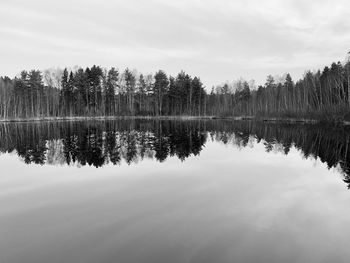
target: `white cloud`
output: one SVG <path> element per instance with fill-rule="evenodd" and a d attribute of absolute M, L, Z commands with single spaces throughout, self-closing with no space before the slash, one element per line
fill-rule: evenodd
<path fill-rule="evenodd" d="M 347 32 L 350 27 L 350 2 L 343 0 L 332 1 L 326 0 L 315 1 L 303 0 L 268 1 L 250 0 L 221 1 L 209 0 L 169 0 L 89 1 L 5 0 L 0 3 L 0 59 L 0 75 L 14 75 L 23 69 L 78 65 L 85 66 L 96 64 L 104 66 L 130 67 L 146 72 L 154 71 L 161 68 L 174 75 L 182 68 L 190 73 L 199 75 L 207 86 L 242 77 L 256 79 L 258 83 L 263 83 L 267 74 L 282 74 L 289 71 L 295 78 L 300 77 L 306 69 L 316 69 L 337 60 L 343 60 L 349 48 L 350 36 Z"/>

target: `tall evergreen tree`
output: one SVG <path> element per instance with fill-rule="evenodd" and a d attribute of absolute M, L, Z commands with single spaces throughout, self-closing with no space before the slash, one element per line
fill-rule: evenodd
<path fill-rule="evenodd" d="M 160 70 L 155 74 L 154 93 L 156 104 L 156 114 L 158 115 L 162 115 L 164 97 L 168 91 L 168 87 L 169 83 L 167 76 L 164 71 Z"/>

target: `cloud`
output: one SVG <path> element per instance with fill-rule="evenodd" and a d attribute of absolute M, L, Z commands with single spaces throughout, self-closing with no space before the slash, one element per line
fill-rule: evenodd
<path fill-rule="evenodd" d="M 337 60 L 343 60 L 349 49 L 350 2 L 343 0 L 334 1 L 324 0 L 317 1 L 300 0 L 272 1 L 244 0 L 231 1 L 197 0 L 171 0 L 87 1 L 3 0 L 0 4 L 0 55 L 1 59 L 0 74 L 13 76 L 21 70 L 34 67 L 42 69 L 53 66 L 70 66 L 77 65 L 86 66 L 97 64 L 104 66 L 130 67 L 145 72 L 151 72 L 161 68 L 174 75 L 182 68 L 190 73 L 199 75 L 208 87 L 215 84 L 240 77 L 257 79 L 257 83 L 264 83 L 266 75 L 289 72 L 296 78 L 300 77 L 306 69 L 317 69 Z"/>

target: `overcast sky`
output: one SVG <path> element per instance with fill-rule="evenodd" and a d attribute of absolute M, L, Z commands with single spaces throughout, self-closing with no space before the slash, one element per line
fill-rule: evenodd
<path fill-rule="evenodd" d="M 173 76 L 182 69 L 192 75 L 198 75 L 207 87 L 242 77 L 248 79 L 255 79 L 258 84 L 264 84 L 267 74 L 278 75 L 289 71 L 296 80 L 308 69 L 315 70 L 334 61 L 344 61 L 347 53 L 350 49 L 350 0 L 273 0 L 269 1 L 253 0 L 119 0 L 78 1 L 69 0 L 0 0 L 0 75 L 14 76 L 24 69 L 43 69 L 54 67 L 90 66 L 94 64 L 106 67 L 115 66 L 122 70 L 126 67 L 147 73 L 162 69 Z"/>

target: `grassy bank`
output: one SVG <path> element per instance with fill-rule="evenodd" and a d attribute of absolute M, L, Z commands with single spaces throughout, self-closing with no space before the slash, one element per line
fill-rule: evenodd
<path fill-rule="evenodd" d="M 34 122 L 57 121 L 78 121 L 99 120 L 110 120 L 133 119 L 150 119 L 169 120 L 173 119 L 175 120 L 208 119 L 212 119 L 215 117 L 211 116 L 69 116 L 65 117 L 40 117 L 20 118 L 16 118 L 0 119 L 0 122 Z"/>
<path fill-rule="evenodd" d="M 244 120 L 249 121 L 275 122 L 288 123 L 309 123 L 307 124 L 325 123 L 335 125 L 350 125 L 350 121 L 348 120 L 316 118 L 303 118 L 276 116 L 277 117 L 254 116 L 189 116 L 74 116 L 70 117 L 46 117 L 24 118 L 18 118 L 0 119 L 0 122 L 4 123 L 17 122 L 34 122 L 69 121 L 81 121 L 98 120 L 102 121 L 107 120 L 137 119 L 162 120 L 201 120 L 199 119 L 208 120 L 225 120 L 240 121 Z"/>

